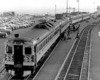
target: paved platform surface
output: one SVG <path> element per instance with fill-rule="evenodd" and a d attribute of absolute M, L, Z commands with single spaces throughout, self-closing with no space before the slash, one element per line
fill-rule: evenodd
<path fill-rule="evenodd" d="M 92 30 L 91 37 L 91 48 L 90 61 L 90 69 L 89 72 L 90 70 L 89 75 L 89 80 L 100 80 L 100 24 L 98 25 Z"/>

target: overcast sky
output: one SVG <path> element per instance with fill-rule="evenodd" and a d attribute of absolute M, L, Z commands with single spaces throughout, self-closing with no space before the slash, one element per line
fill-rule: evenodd
<path fill-rule="evenodd" d="M 66 2 L 67 0 L 0 0 L 0 13 L 8 11 L 14 11 L 18 13 L 26 13 L 41 14 L 46 14 L 44 13 L 54 14 L 55 12 L 55 6 L 56 4 L 56 9 L 57 13 L 61 13 L 66 11 Z M 79 0 L 80 4 L 80 10 L 83 11 L 88 11 L 92 12 L 94 11 L 94 7 L 96 11 L 96 7 L 100 5 L 100 0 Z M 71 7 L 75 7 L 76 9 L 78 8 L 78 4 L 77 0 L 68 0 L 69 5 Z M 94 3 L 95 1 L 95 5 Z"/>

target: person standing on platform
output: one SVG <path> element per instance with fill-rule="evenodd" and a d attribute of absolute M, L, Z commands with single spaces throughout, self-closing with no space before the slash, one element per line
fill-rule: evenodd
<path fill-rule="evenodd" d="M 70 35 L 71 33 L 71 29 L 72 25 L 71 24 L 68 26 L 67 35 L 67 39 L 71 39 Z"/>
<path fill-rule="evenodd" d="M 72 26 L 72 30 L 74 33 L 76 29 L 74 23 Z"/>
<path fill-rule="evenodd" d="M 65 30 L 64 35 L 64 40 L 67 40 L 67 32 Z"/>
<path fill-rule="evenodd" d="M 73 31 L 73 24 L 71 22 L 69 26 L 70 30 L 70 35 Z"/>
<path fill-rule="evenodd" d="M 70 35 L 71 33 L 71 29 L 72 25 L 70 24 L 67 29 L 64 33 L 64 35 L 62 36 L 64 40 L 66 40 L 71 39 Z"/>
<path fill-rule="evenodd" d="M 78 23 L 77 34 L 76 33 L 76 38 L 79 38 L 80 28 L 80 23 Z"/>

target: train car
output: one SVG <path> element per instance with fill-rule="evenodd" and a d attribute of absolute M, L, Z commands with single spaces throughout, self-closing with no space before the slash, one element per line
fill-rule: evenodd
<path fill-rule="evenodd" d="M 46 54 L 48 51 L 57 40 L 60 39 L 61 36 L 67 28 L 71 22 L 77 22 L 83 19 L 82 16 L 78 17 L 78 18 L 76 17 L 72 19 L 72 21 L 68 18 L 65 20 L 59 23 L 59 25 L 55 26 L 54 25 L 54 24 L 47 22 L 40 23 L 35 25 L 34 28 L 33 28 L 24 34 L 20 35 L 16 34 L 14 38 L 11 38 L 6 41 L 5 46 L 5 67 L 7 72 L 13 72 L 10 74 L 14 75 L 18 75 L 25 76 L 25 72 L 28 71 L 29 71 L 29 74 L 33 73 L 36 69 L 38 66 L 38 64 Z"/>
<path fill-rule="evenodd" d="M 6 48 L 5 52 L 6 50 L 5 55 L 5 67 L 8 72 L 10 71 L 8 70 L 12 70 L 13 73 L 10 74 L 15 75 L 20 75 L 24 76 L 25 75 L 25 71 L 30 71 L 30 73 L 34 72 L 36 68 L 38 65 L 38 63 L 42 58 L 48 50 L 55 42 L 59 37 L 60 33 L 59 28 L 61 27 L 57 26 L 53 26 L 53 24 L 47 23 L 39 23 L 41 24 L 37 24 L 36 27 L 35 25 L 33 29 L 29 31 L 25 34 L 24 35 L 20 35 L 20 37 L 14 38 L 9 39 L 6 43 L 5 50 Z"/>
<path fill-rule="evenodd" d="M 83 14 L 83 20 L 87 20 L 90 19 L 91 15 L 90 13 L 86 13 L 88 14 Z"/>
<path fill-rule="evenodd" d="M 76 24 L 81 22 L 84 21 L 88 22 L 89 18 L 90 20 L 91 14 L 89 13 L 84 13 L 86 14 L 82 13 L 84 14 L 78 14 L 80 15 L 72 16 L 70 19 L 73 27 L 74 26 L 76 28 L 75 32 L 78 28 L 78 26 L 75 26 Z M 73 29 L 73 28 L 72 27 L 72 29 Z"/>
<path fill-rule="evenodd" d="M 81 21 L 85 20 L 90 19 L 91 14 L 89 13 L 85 14 L 81 14 L 74 16 L 71 17 L 72 23 L 73 24 L 75 24 Z"/>

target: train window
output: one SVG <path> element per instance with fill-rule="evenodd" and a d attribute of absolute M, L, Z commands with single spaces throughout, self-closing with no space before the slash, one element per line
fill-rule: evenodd
<path fill-rule="evenodd" d="M 41 47 L 40 49 L 42 49 L 42 45 L 43 44 L 40 45 Z"/>
<path fill-rule="evenodd" d="M 29 45 L 29 47 L 25 47 L 25 54 L 28 55 L 32 54 L 32 49 Z"/>
<path fill-rule="evenodd" d="M 12 52 L 12 47 L 7 45 L 6 48 L 6 52 L 9 54 L 13 53 Z"/>
<path fill-rule="evenodd" d="M 44 42 L 45 46 L 46 44 L 46 39 Z"/>
<path fill-rule="evenodd" d="M 43 43 L 43 48 L 45 45 L 45 41 L 43 41 L 42 45 Z"/>
<path fill-rule="evenodd" d="M 39 52 L 41 50 L 42 46 L 40 43 L 39 48 Z"/>
<path fill-rule="evenodd" d="M 40 45 L 38 47 L 40 52 Z"/>
<path fill-rule="evenodd" d="M 51 36 L 52 39 L 54 35 L 54 32 Z"/>
<path fill-rule="evenodd" d="M 46 40 L 46 43 L 48 43 L 48 37 Z"/>
<path fill-rule="evenodd" d="M 47 38 L 50 40 L 50 37 Z"/>
<path fill-rule="evenodd" d="M 42 44 L 42 47 L 44 47 L 44 41 Z"/>
<path fill-rule="evenodd" d="M 51 35 L 49 38 L 48 36 L 48 43 L 51 38 Z"/>
<path fill-rule="evenodd" d="M 41 48 L 42 50 L 42 43 L 41 43 L 40 47 L 41 46 L 40 50 Z"/>

